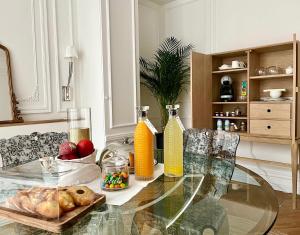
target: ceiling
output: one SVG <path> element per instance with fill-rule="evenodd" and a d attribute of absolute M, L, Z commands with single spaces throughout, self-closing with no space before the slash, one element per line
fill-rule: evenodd
<path fill-rule="evenodd" d="M 162 5 L 175 1 L 177 0 L 150 0 L 153 2 L 157 4 Z"/>

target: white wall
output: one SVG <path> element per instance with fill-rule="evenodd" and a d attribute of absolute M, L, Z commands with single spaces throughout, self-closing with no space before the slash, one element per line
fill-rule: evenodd
<path fill-rule="evenodd" d="M 150 1 L 140 0 L 139 3 L 139 13 L 140 55 L 146 58 L 151 59 L 155 51 L 158 47 L 162 40 L 170 36 L 174 36 L 179 39 L 185 44 L 192 43 L 197 51 L 207 52 L 207 47 L 206 43 L 208 36 L 204 33 L 206 28 L 206 11 L 207 1 L 198 0 L 196 1 L 186 0 L 182 1 L 174 1 L 168 4 L 160 5 L 154 3 Z M 150 112 L 149 116 L 152 122 L 159 128 L 160 126 L 160 112 L 156 101 L 147 88 L 141 87 L 141 103 L 145 105 L 150 105 Z M 179 103 L 181 104 L 180 116 L 185 127 L 191 127 L 191 118 L 190 93 L 188 85 L 186 91 L 184 91 L 179 99 Z"/>
<path fill-rule="evenodd" d="M 139 0 L 139 45 L 140 57 L 151 59 L 155 51 L 158 47 L 164 35 L 163 24 L 163 14 L 161 6 L 150 1 L 144 0 L 143 1 Z M 141 104 L 150 106 L 149 117 L 155 126 L 159 129 L 160 127 L 160 114 L 159 106 L 156 100 L 152 95 L 148 88 L 141 86 Z"/>
<path fill-rule="evenodd" d="M 79 51 L 80 61 L 78 71 L 79 90 L 78 94 L 78 102 L 80 107 L 91 107 L 92 121 L 92 138 L 96 148 L 101 149 L 104 147 L 105 139 L 104 112 L 103 76 L 102 39 L 102 34 L 101 30 L 102 26 L 101 13 L 101 5 L 99 0 L 91 0 L 87 1 L 83 0 L 76 0 L 74 3 L 74 12 L 75 18 L 74 25 L 76 25 L 77 39 L 77 46 Z"/>
<path fill-rule="evenodd" d="M 174 35 L 178 38 L 182 39 L 184 43 L 192 43 L 196 46 L 195 50 L 204 53 L 210 53 L 255 46 L 292 40 L 292 33 L 297 33 L 300 39 L 300 17 L 299 13 L 300 5 L 300 1 L 294 0 L 285 1 L 275 0 L 267 0 L 263 1 L 257 0 L 250 1 L 230 0 L 225 1 L 221 0 L 176 0 L 168 4 L 161 6 L 164 18 L 160 23 L 164 25 L 164 36 Z M 280 145 L 257 143 L 241 142 L 238 149 L 237 155 L 251 158 L 290 163 L 290 147 L 286 145 Z M 289 168 L 281 167 L 271 167 L 263 163 L 255 164 L 244 161 L 238 162 L 257 172 L 270 182 L 275 188 L 285 191 L 291 191 L 291 172 Z M 182 98 L 184 108 L 182 116 L 186 128 L 190 126 L 191 109 L 190 104 L 189 94 L 184 94 Z M 144 44 L 140 44 L 141 52 L 146 44 L 144 41 Z M 146 97 L 144 97 L 143 102 L 147 102 Z M 148 20 L 142 17 L 142 21 Z"/>
<path fill-rule="evenodd" d="M 19 107 L 25 120 L 36 120 L 61 118 L 65 116 L 63 112 L 67 106 L 73 106 L 73 103 L 62 102 L 61 93 L 61 85 L 66 83 L 67 77 L 67 64 L 63 57 L 64 55 L 66 46 L 72 44 L 73 39 L 72 24 L 72 0 L 55 0 L 51 1 L 43 0 L 26 0 L 22 1 L 16 0 L 0 0 L 0 34 L 1 36 L 0 43 L 6 46 L 10 50 L 11 56 L 13 82 L 17 99 L 20 102 Z"/>
<path fill-rule="evenodd" d="M 262 1 L 258 0 L 247 1 L 231 0 L 227 1 L 217 0 L 213 0 L 215 3 L 213 8 L 214 16 L 214 22 L 212 22 L 211 27 L 215 30 L 212 48 L 213 51 L 220 51 L 238 48 L 252 47 L 253 46 L 267 44 L 287 41 L 291 41 L 292 37 L 292 33 L 297 33 L 300 39 L 300 26 L 299 22 L 300 18 L 299 12 L 300 4 L 299 0 L 290 0 L 286 1 L 276 0 L 266 0 Z"/>

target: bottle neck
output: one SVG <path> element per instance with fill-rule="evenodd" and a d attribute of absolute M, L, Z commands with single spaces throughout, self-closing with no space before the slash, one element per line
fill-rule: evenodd
<path fill-rule="evenodd" d="M 169 110 L 169 119 L 176 118 L 178 115 L 178 111 L 173 109 L 171 110 Z"/>
<path fill-rule="evenodd" d="M 147 112 L 145 111 L 140 111 L 138 114 L 138 121 L 143 121 L 147 119 Z"/>

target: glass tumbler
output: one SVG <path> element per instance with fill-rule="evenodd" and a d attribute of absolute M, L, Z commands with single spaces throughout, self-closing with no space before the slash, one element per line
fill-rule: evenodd
<path fill-rule="evenodd" d="M 84 139 L 92 140 L 91 139 L 91 109 L 89 108 L 71 108 L 67 110 L 67 120 L 69 129 L 68 136 L 69 141 L 78 144 L 78 142 Z"/>

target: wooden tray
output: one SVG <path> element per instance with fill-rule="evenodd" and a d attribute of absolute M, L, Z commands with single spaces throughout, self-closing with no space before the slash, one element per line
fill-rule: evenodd
<path fill-rule="evenodd" d="M 106 199 L 105 195 L 100 194 L 96 194 L 96 199 L 91 205 L 87 206 L 82 206 L 77 208 L 72 211 L 66 213 L 61 217 L 59 219 L 49 220 L 28 215 L 28 214 L 4 207 L 0 205 L 0 217 L 11 220 L 15 222 L 40 229 L 46 230 L 55 233 L 60 233 L 64 230 L 77 222 L 81 217 L 87 213 L 92 210 L 95 205 L 101 204 L 105 203 Z"/>

